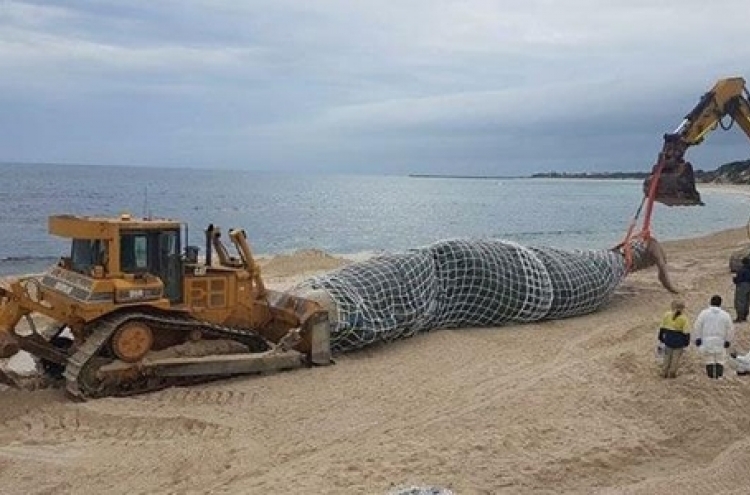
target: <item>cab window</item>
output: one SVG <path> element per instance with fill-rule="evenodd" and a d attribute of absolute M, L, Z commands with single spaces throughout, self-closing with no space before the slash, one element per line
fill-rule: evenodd
<path fill-rule="evenodd" d="M 121 239 L 120 253 L 121 255 L 120 263 L 122 271 L 129 273 L 143 272 L 148 271 L 148 239 L 144 232 L 139 234 L 122 234 Z"/>
<path fill-rule="evenodd" d="M 93 267 L 98 266 L 102 266 L 106 267 L 106 260 L 107 254 L 105 241 L 100 240 L 78 239 L 73 239 L 72 244 L 70 261 L 72 270 L 84 274 L 88 275 Z"/>

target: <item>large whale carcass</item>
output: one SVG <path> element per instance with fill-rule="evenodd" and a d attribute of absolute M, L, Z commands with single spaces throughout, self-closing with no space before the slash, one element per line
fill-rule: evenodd
<path fill-rule="evenodd" d="M 677 292 L 667 275 L 665 256 L 658 242 L 652 237 L 635 236 L 612 249 L 592 250 L 568 250 L 551 247 L 529 247 L 505 240 L 446 240 L 402 253 L 382 255 L 368 260 L 347 265 L 332 272 L 308 279 L 292 289 L 291 293 L 315 300 L 327 309 L 331 326 L 331 345 L 334 351 L 345 352 L 439 328 L 484 327 L 564 318 L 593 312 L 605 305 L 629 272 L 657 265 L 661 283 L 672 292 Z"/>

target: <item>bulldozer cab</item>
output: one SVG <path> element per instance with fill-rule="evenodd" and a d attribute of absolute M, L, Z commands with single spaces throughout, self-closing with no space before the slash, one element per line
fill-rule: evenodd
<path fill-rule="evenodd" d="M 163 296 L 173 304 L 182 302 L 183 296 L 180 223 L 167 220 L 157 220 L 133 219 L 128 215 L 122 215 L 117 218 L 100 218 L 60 215 L 49 218 L 49 230 L 51 234 L 71 239 L 71 247 L 70 256 L 62 258 L 59 264 L 61 268 L 95 279 L 138 279 L 151 275 L 159 278 L 163 286 Z"/>

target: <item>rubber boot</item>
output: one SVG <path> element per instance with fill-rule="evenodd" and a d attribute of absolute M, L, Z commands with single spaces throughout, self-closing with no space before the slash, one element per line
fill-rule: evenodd
<path fill-rule="evenodd" d="M 707 366 L 706 364 L 706 371 L 709 378 L 716 378 L 715 373 L 716 369 L 716 365 L 712 364 L 708 364 Z"/>
<path fill-rule="evenodd" d="M 721 364 L 716 364 L 716 378 L 722 378 L 724 369 L 724 366 Z"/>

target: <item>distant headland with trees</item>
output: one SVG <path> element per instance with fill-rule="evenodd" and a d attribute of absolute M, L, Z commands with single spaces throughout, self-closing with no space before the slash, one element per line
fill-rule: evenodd
<path fill-rule="evenodd" d="M 749 184 L 750 184 L 750 160 L 744 160 L 727 163 L 712 171 L 694 170 L 696 182 L 703 183 Z M 550 178 L 573 179 L 645 179 L 649 174 L 650 172 L 584 172 L 580 173 L 562 172 L 557 172 L 539 173 L 531 175 L 531 178 Z"/>
<path fill-rule="evenodd" d="M 651 172 L 558 172 L 552 172 L 536 173 L 529 176 L 472 175 L 413 174 L 408 175 L 414 178 L 448 178 L 471 179 L 492 179 L 496 180 L 526 178 L 580 179 L 635 179 L 644 180 Z M 712 171 L 694 170 L 696 182 L 703 183 L 744 184 L 750 184 L 750 160 L 744 160 L 727 163 Z"/>

